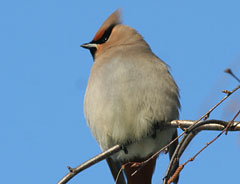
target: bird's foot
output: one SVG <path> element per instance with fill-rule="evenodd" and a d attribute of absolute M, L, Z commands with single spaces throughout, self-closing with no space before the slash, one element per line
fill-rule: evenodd
<path fill-rule="evenodd" d="M 128 154 L 128 151 L 126 146 L 124 145 L 120 146 L 123 147 L 121 149 L 123 150 L 125 154 Z"/>

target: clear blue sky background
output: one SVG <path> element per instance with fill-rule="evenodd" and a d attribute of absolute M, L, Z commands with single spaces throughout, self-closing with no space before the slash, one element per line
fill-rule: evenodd
<path fill-rule="evenodd" d="M 221 98 L 225 96 L 220 91 L 224 89 L 232 89 L 239 84 L 231 77 L 222 71 L 230 66 L 236 74 L 240 77 L 240 17 L 240 0 L 203 0 L 199 1 L 185 0 L 178 0 L 126 1 L 115 1 L 105 0 L 99 1 L 59 0 L 13 1 L 1 1 L 0 6 L 0 144 L 0 167 L 1 183 L 19 183 L 30 184 L 55 183 L 67 173 L 66 165 L 74 167 L 99 153 L 100 149 L 91 134 L 86 124 L 83 113 L 83 100 L 89 74 L 93 62 L 89 52 L 79 47 L 80 44 L 90 41 L 105 19 L 117 8 L 122 7 L 124 23 L 133 27 L 141 33 L 157 55 L 171 66 L 171 71 L 181 90 L 181 119 L 197 119 Z M 227 136 L 223 135 L 220 139 L 201 154 L 196 160 L 185 167 L 181 174 L 180 183 L 190 184 L 213 183 L 239 183 L 240 147 L 240 133 L 229 133 Z M 72 184 L 83 183 L 113 183 L 107 164 L 103 161 L 80 174 L 68 183 Z M 240 97 L 239 92 L 234 95 L 210 116 L 214 119 L 230 120 L 239 108 Z M 181 160 L 182 163 L 189 158 L 209 141 L 216 136 L 218 132 L 201 133 L 189 147 Z M 161 183 L 168 163 L 168 158 L 165 154 L 158 159 L 153 184 Z"/>

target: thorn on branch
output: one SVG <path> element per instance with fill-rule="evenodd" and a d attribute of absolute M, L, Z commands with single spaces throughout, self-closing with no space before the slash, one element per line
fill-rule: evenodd
<path fill-rule="evenodd" d="M 208 112 L 204 117 L 203 119 L 204 121 L 208 119 L 210 115 L 210 112 Z"/>
<path fill-rule="evenodd" d="M 164 154 L 167 154 L 169 151 L 169 147 L 168 147 L 164 150 Z"/>
<path fill-rule="evenodd" d="M 182 131 L 186 131 L 186 128 L 183 127 L 179 122 L 180 121 L 176 121 L 176 122 L 178 126 Z"/>
<path fill-rule="evenodd" d="M 233 93 L 230 91 L 226 90 L 222 90 L 222 92 L 228 95 L 231 95 Z"/>
<path fill-rule="evenodd" d="M 231 69 L 229 68 L 228 68 L 224 70 L 224 72 L 232 75 L 233 74 Z"/>
<path fill-rule="evenodd" d="M 69 166 L 67 166 L 68 170 L 71 172 L 73 172 L 73 168 L 72 168 Z"/>
<path fill-rule="evenodd" d="M 228 69 L 224 70 L 224 72 L 229 74 L 239 82 L 240 82 L 240 79 L 234 74 L 230 68 L 226 68 Z"/>

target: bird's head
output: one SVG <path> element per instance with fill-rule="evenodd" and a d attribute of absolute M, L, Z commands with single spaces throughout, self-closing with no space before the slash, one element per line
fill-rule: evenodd
<path fill-rule="evenodd" d="M 137 42 L 142 42 L 147 45 L 140 34 L 138 34 L 136 30 L 128 26 L 122 24 L 121 17 L 121 9 L 119 9 L 114 12 L 107 18 L 95 35 L 92 41 L 88 43 L 82 44 L 81 47 L 85 48 L 90 50 L 91 54 L 95 60 L 100 54 L 102 54 L 103 53 L 110 48 L 116 47 L 119 46 L 125 46 L 129 44 L 133 44 Z"/>

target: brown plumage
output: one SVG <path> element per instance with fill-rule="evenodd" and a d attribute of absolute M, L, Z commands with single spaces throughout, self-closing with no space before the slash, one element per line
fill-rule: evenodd
<path fill-rule="evenodd" d="M 93 39 L 95 41 L 99 40 L 103 35 L 106 30 L 111 26 L 114 25 L 121 24 L 120 13 L 120 9 L 119 9 L 116 11 L 108 17 L 108 19 L 104 22 L 95 35 Z"/>

